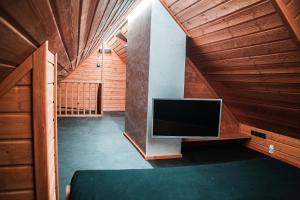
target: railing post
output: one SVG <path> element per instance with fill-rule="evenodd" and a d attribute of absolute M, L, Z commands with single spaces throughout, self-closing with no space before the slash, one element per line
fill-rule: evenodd
<path fill-rule="evenodd" d="M 60 82 L 59 84 L 59 115 L 61 115 L 62 99 L 61 92 L 61 88 L 62 84 Z"/>
<path fill-rule="evenodd" d="M 85 85 L 83 82 L 83 115 L 85 115 Z"/>
<path fill-rule="evenodd" d="M 71 115 L 73 115 L 73 85 L 75 84 L 71 83 Z"/>
<path fill-rule="evenodd" d="M 77 115 L 79 115 L 79 109 L 80 111 L 79 107 L 80 108 L 79 104 L 80 106 L 79 101 L 79 81 L 77 84 Z"/>
<path fill-rule="evenodd" d="M 68 85 L 66 82 L 65 87 L 65 115 L 69 114 L 68 113 L 68 109 L 67 105 L 68 97 L 67 99 L 68 95 L 67 89 Z"/>

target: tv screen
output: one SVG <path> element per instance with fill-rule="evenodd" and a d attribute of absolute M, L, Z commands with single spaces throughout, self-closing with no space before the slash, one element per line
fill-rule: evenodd
<path fill-rule="evenodd" d="M 221 116 L 222 99 L 180 99 L 182 100 L 174 99 L 153 99 L 153 137 L 175 137 L 184 138 L 207 137 L 218 137 L 219 133 Z"/>

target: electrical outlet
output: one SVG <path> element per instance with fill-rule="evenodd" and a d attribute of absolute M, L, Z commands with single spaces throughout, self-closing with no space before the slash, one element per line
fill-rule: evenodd
<path fill-rule="evenodd" d="M 275 146 L 272 144 L 270 144 L 269 147 L 269 153 L 272 154 L 273 154 L 275 150 Z"/>
<path fill-rule="evenodd" d="M 251 130 L 251 135 L 265 139 L 266 139 L 266 134 L 262 133 L 257 131 Z"/>

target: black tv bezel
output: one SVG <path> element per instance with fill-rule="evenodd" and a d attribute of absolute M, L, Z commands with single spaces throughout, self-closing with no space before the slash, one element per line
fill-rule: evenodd
<path fill-rule="evenodd" d="M 218 99 L 202 98 L 152 98 L 152 109 L 151 128 L 151 132 L 152 130 L 151 137 L 153 138 L 157 138 L 168 139 L 166 138 L 172 139 L 170 138 L 179 139 L 189 139 L 187 138 L 195 139 L 199 138 L 200 139 L 210 139 L 219 138 L 220 136 L 221 123 L 222 109 L 222 99 Z M 153 133 L 153 129 L 154 111 L 154 101 L 157 100 L 179 100 L 198 101 L 216 101 L 220 102 L 219 116 L 219 120 L 218 135 L 216 136 L 170 136 L 154 135 Z"/>

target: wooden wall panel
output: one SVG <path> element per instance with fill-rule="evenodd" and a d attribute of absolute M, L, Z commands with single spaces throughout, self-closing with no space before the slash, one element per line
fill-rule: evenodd
<path fill-rule="evenodd" d="M 275 158 L 299 167 L 300 167 L 300 140 L 277 133 L 268 131 L 251 126 L 243 124 L 240 124 L 240 129 L 241 133 L 251 136 L 251 140 L 250 141 L 246 143 L 246 146 L 253 149 Z M 251 130 L 266 134 L 266 139 L 251 135 Z M 274 149 L 274 152 L 272 153 L 269 152 L 270 145 L 273 145 Z"/>
<path fill-rule="evenodd" d="M 103 102 L 103 111 L 125 111 L 125 89 L 126 67 L 122 60 L 118 57 L 116 53 L 112 51 L 111 53 L 105 53 L 103 59 L 103 66 L 102 65 L 102 54 L 96 51 L 88 58 L 74 71 L 61 82 L 75 81 L 90 82 L 101 82 L 103 85 L 103 93 L 102 98 Z M 77 106 L 77 102 L 79 102 L 79 107 L 81 108 L 89 106 L 89 100 L 91 100 L 92 109 L 94 107 L 95 103 L 95 90 L 92 86 L 90 90 L 91 95 L 91 99 L 86 99 L 85 97 L 85 102 L 83 102 L 83 96 L 88 98 L 89 94 L 87 83 L 85 86 L 84 95 L 83 92 L 83 83 L 80 83 L 78 97 L 79 100 L 77 100 L 77 87 L 74 87 L 73 92 L 73 105 L 75 109 Z M 65 84 L 69 83 L 64 83 L 61 88 L 62 100 L 62 106 L 66 105 L 65 104 L 65 95 L 66 91 Z M 71 91 L 72 89 L 70 85 L 67 90 L 68 95 L 67 98 L 68 100 L 67 105 L 71 106 L 72 102 Z M 103 67 L 98 68 L 97 69 L 97 64 L 99 64 Z"/>
<path fill-rule="evenodd" d="M 198 70 L 194 64 L 188 59 L 187 58 L 185 69 L 185 98 L 209 98 L 214 99 L 219 97 L 203 76 Z M 221 121 L 221 128 L 220 133 L 221 137 L 225 137 L 228 138 L 232 137 L 233 138 L 238 135 L 239 135 L 239 124 L 237 120 L 232 114 L 229 110 L 226 105 L 223 104 L 222 114 Z"/>
<path fill-rule="evenodd" d="M 28 164 L 32 164 L 32 152 L 33 154 L 32 147 L 32 143 L 31 139 L 26 139 L 28 140 L 0 140 L 0 155 L 1 159 L 0 162 L 0 166 L 3 165 L 9 165 Z"/>
<path fill-rule="evenodd" d="M 12 89 L 1 98 L 0 99 L 0 108 L 1 112 L 12 113 L 29 113 L 31 110 L 31 104 L 32 100 L 31 95 L 31 86 L 14 86 Z"/>
<path fill-rule="evenodd" d="M 300 56 L 299 43 L 281 11 L 275 1 L 265 0 L 242 1 L 238 0 L 225 1 L 221 0 L 212 1 L 206 0 L 195 0 L 189 1 L 179 0 L 171 3 L 165 2 L 168 8 L 176 19 L 181 23 L 190 35 L 188 55 L 224 102 L 236 118 L 240 122 L 267 130 L 300 138 L 300 127 L 298 122 L 300 118 L 299 91 L 300 80 L 299 76 Z M 277 0 L 287 7 L 294 20 L 299 17 L 299 1 L 285 1 Z"/>
<path fill-rule="evenodd" d="M 22 166 L 6 167 L 6 166 L 0 168 L 0 175 L 1 179 L 0 186 L 0 193 L 3 192 L 11 190 L 26 190 L 33 189 L 34 187 L 33 174 L 33 170 L 32 166 Z"/>
<path fill-rule="evenodd" d="M 56 109 L 54 111 L 56 85 L 56 66 L 57 57 L 48 51 L 47 41 L 34 54 L 29 56 L 26 60 L 0 83 L 1 92 L 0 97 L 0 196 L 0 200 L 21 199 L 27 200 L 38 199 L 58 199 L 57 165 L 44 177 L 39 172 L 48 171 L 48 163 L 57 161 L 56 130 Z M 48 179 L 55 183 L 52 192 L 55 196 L 47 196 L 48 188 L 43 186 L 47 185 Z M 45 136 L 52 138 L 51 143 L 47 144 L 42 142 Z M 49 157 L 46 153 L 51 153 Z M 46 196 L 41 198 L 41 194 Z M 41 153 L 46 152 L 45 156 Z"/>
<path fill-rule="evenodd" d="M 4 192 L 0 193 L 0 199 L 7 200 L 25 200 L 23 199 L 30 200 L 34 200 L 34 191 L 30 190 L 25 190 L 21 191 L 14 191 Z"/>
<path fill-rule="evenodd" d="M 32 119 L 32 101 L 31 97 L 32 93 L 30 76 L 31 72 L 30 66 L 32 63 L 30 58 L 21 65 L 18 71 L 13 71 L 11 75 L 1 82 L 0 81 L 1 86 L 6 83 L 5 88 L 6 92 L 0 96 L 0 178 L 0 199 L 24 199 L 28 200 L 33 199 L 34 185 L 33 176 L 33 162 Z"/>

